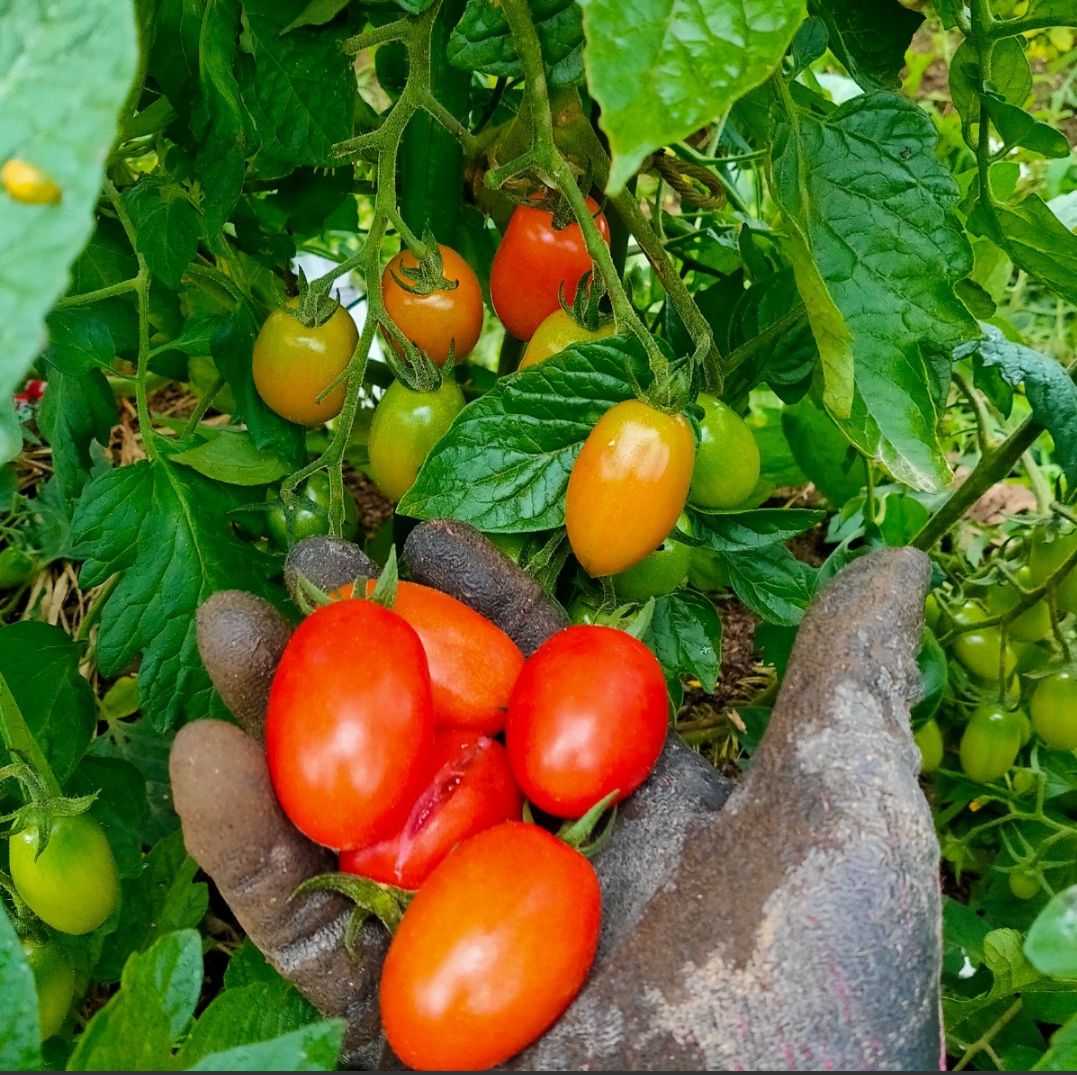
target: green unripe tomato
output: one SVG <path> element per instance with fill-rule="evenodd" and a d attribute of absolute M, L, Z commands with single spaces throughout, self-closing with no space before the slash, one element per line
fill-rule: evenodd
<path fill-rule="evenodd" d="M 1023 747 L 1031 741 L 1032 735 L 1032 725 L 1028 715 L 1023 709 L 1016 709 L 1012 711 L 1017 720 L 1020 733 L 1020 745 Z M 1015 698 L 1013 703 L 1007 704 L 1015 704 L 1018 699 Z"/>
<path fill-rule="evenodd" d="M 416 392 L 395 380 L 384 393 L 374 413 L 368 437 L 368 451 L 372 476 L 383 493 L 394 502 L 399 501 L 413 484 L 420 468 L 435 444 L 447 431 L 458 413 L 464 408 L 465 400 L 459 385 L 447 379 L 434 392 Z"/>
<path fill-rule="evenodd" d="M 998 682 L 1000 667 L 1007 681 L 1011 678 L 1016 668 L 1017 658 L 1012 648 L 1007 642 L 1003 650 L 1002 634 L 999 626 L 990 626 L 974 631 L 968 631 L 957 636 L 953 644 L 954 655 L 969 672 L 985 681 Z M 986 612 L 974 602 L 967 602 L 953 612 L 953 619 L 959 626 L 979 622 L 987 617 Z"/>
<path fill-rule="evenodd" d="M 1023 796 L 1033 791 L 1037 786 L 1038 782 L 1036 777 L 1033 772 L 1027 769 L 1019 769 L 1013 774 L 1012 783 L 1014 791 L 1019 795 Z"/>
<path fill-rule="evenodd" d="M 329 477 L 323 470 L 312 475 L 299 493 L 293 519 L 294 543 L 309 536 L 329 534 L 328 512 L 331 501 Z M 267 526 L 271 537 L 278 547 L 286 551 L 290 548 L 286 510 L 280 501 L 267 514 Z M 359 535 L 358 509 L 352 494 L 345 488 L 344 493 L 344 507 L 345 515 L 342 530 L 342 537 L 353 542 Z M 276 499 L 271 492 L 266 498 Z"/>
<path fill-rule="evenodd" d="M 742 418 L 727 405 L 712 395 L 703 393 L 697 400 L 705 414 L 700 424 L 700 441 L 697 451 L 689 496 L 690 502 L 704 508 L 723 509 L 736 507 L 750 495 L 758 483 L 761 465 L 759 451 L 751 430 Z"/>
<path fill-rule="evenodd" d="M 915 733 L 914 740 L 920 752 L 921 758 L 921 773 L 931 773 L 938 769 L 942 762 L 944 753 L 944 744 L 942 734 L 938 724 L 934 719 L 930 719 Z"/>
<path fill-rule="evenodd" d="M 962 736 L 959 751 L 962 770 L 973 780 L 980 783 L 991 783 L 1005 775 L 1013 765 L 1021 747 L 1021 722 L 1015 713 L 994 705 L 984 704 L 977 707 L 970 718 Z"/>
<path fill-rule="evenodd" d="M 1038 528 L 1030 541 L 1029 567 L 1032 578 L 1036 585 L 1042 584 L 1077 548 L 1077 531 L 1053 535 L 1053 541 L 1043 528 Z M 1058 608 L 1062 612 L 1077 612 L 1077 570 L 1070 570 L 1058 586 L 1056 596 Z"/>
<path fill-rule="evenodd" d="M 1034 729 L 1047 746 L 1060 750 L 1077 750 L 1077 674 L 1068 669 L 1062 669 L 1038 681 L 1031 699 L 1032 722 Z"/>
<path fill-rule="evenodd" d="M 927 628 L 933 631 L 937 630 L 941 616 L 941 607 L 935 593 L 931 592 L 926 596 L 924 604 L 924 610 L 925 624 Z"/>
<path fill-rule="evenodd" d="M 623 602 L 640 602 L 669 593 L 682 587 L 687 583 L 692 555 L 692 547 L 668 535 L 660 546 L 642 560 L 624 571 L 611 576 L 617 598 Z M 690 532 L 690 521 L 683 512 L 677 521 L 676 528 L 684 532 Z"/>
<path fill-rule="evenodd" d="M 728 590 L 731 584 L 728 570 L 720 554 L 712 550 L 700 547 L 691 548 L 688 581 L 691 587 L 706 593 Z"/>
<path fill-rule="evenodd" d="M 1008 882 L 1011 893 L 1019 900 L 1028 900 L 1034 898 L 1039 892 L 1041 887 L 1039 878 L 1035 870 L 1027 869 L 1018 869 L 1009 873 Z"/>
<path fill-rule="evenodd" d="M 41 920 L 60 932 L 76 935 L 92 932 L 108 919 L 116 905 L 119 893 L 117 868 L 110 846 L 99 824 L 86 813 L 74 816 L 56 818 L 51 825 L 48 843 L 39 856 L 40 831 L 34 824 L 11 835 L 9 847 L 10 873 L 20 897 Z"/>
<path fill-rule="evenodd" d="M 42 1041 L 50 1038 L 60 1030 L 70 1010 L 74 995 L 75 983 L 75 969 L 70 957 L 59 941 L 49 940 L 41 944 L 23 939 L 22 947 L 27 962 L 34 976 L 38 1000 L 40 1035 Z"/>
<path fill-rule="evenodd" d="M 1023 642 L 1035 642 L 1047 637 L 1051 631 L 1050 610 L 1045 600 L 1039 600 L 1029 609 L 1007 624 L 1007 636 Z M 1013 587 L 1001 583 L 990 590 L 987 595 L 987 606 L 992 614 L 1001 615 L 1013 607 L 1021 597 L 1020 592 Z M 1031 569 L 1026 565 L 1022 565 L 1014 575 L 1023 589 L 1034 589 L 1036 584 L 1033 579 Z"/>
<path fill-rule="evenodd" d="M 0 590 L 6 590 L 15 589 L 31 579 L 35 573 L 36 567 L 35 562 L 31 556 L 23 550 L 12 546 L 0 550 Z"/>

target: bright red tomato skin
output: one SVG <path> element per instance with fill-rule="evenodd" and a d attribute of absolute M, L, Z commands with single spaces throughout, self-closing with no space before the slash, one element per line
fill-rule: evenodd
<path fill-rule="evenodd" d="M 509 332 L 518 339 L 529 340 L 541 323 L 560 306 L 559 293 L 563 285 L 565 303 L 572 305 L 580 278 L 593 267 L 579 224 L 573 223 L 560 230 L 553 229 L 553 213 L 533 206 L 519 205 L 514 210 L 492 263 L 490 283 L 492 301 L 495 311 Z M 609 243 L 609 225 L 595 201 L 588 197 L 587 205 L 604 240 Z"/>
<path fill-rule="evenodd" d="M 524 800 L 513 778 L 505 749 L 499 742 L 473 732 L 445 729 L 437 733 L 433 751 L 433 774 L 424 791 L 420 794 L 400 832 L 370 847 L 341 852 L 339 869 L 410 890 L 417 889 L 455 846 L 474 835 L 497 824 L 519 818 Z"/>
<path fill-rule="evenodd" d="M 665 742 L 668 720 L 668 698 L 662 670 L 656 658 L 643 643 L 615 628 L 598 625 L 577 625 L 560 631 L 538 649 L 527 662 L 510 699 L 506 740 L 512 771 L 524 795 L 539 808 L 558 817 L 577 818 L 613 791 L 619 791 L 618 802 L 636 789 L 653 769 Z"/>
<path fill-rule="evenodd" d="M 370 601 L 348 600 L 318 608 L 301 623 L 286 646 L 273 679 L 267 710 L 266 733 L 267 760 L 273 784 L 284 811 L 298 828 L 316 842 L 337 849 L 362 846 L 389 836 L 403 821 L 427 777 L 435 730 L 428 664 L 418 635 L 400 616 Z"/>
<path fill-rule="evenodd" d="M 482 832 L 461 845 L 433 872 L 407 909 L 387 953 L 380 984 L 380 1005 L 383 1028 L 396 1055 L 417 1070 L 482 1070 L 500 1064 L 537 1039 L 567 1008 L 585 980 L 596 951 L 601 921 L 600 889 L 593 867 L 580 853 L 536 825 L 508 822 Z"/>
<path fill-rule="evenodd" d="M 498 734 L 504 729 L 509 698 L 524 664 L 523 654 L 508 635 L 485 617 L 460 601 L 436 589 L 412 582 L 399 581 L 393 611 L 413 627 L 422 642 L 430 671 L 435 722 L 438 726 L 475 731 L 489 736 Z M 352 589 L 349 585 L 336 592 L 338 596 L 351 597 Z M 366 584 L 366 595 L 373 593 L 376 583 L 372 580 Z"/>
<path fill-rule="evenodd" d="M 481 333 L 483 317 L 483 300 L 479 282 L 467 262 L 453 249 L 439 244 L 445 279 L 458 283 L 454 289 L 433 291 L 424 295 L 409 291 L 397 281 L 409 282 L 401 269 L 417 267 L 418 261 L 406 248 L 389 262 L 382 276 L 383 300 L 387 314 L 406 336 L 439 367 L 444 365 L 451 351 L 456 362 L 462 361 L 471 353 Z M 390 334 L 389 343 L 399 355 L 402 348 Z"/>
<path fill-rule="evenodd" d="M 591 577 L 620 573 L 643 560 L 661 545 L 673 528 L 687 501 L 695 457 L 695 437 L 687 421 L 681 416 L 667 414 L 636 399 L 619 402 L 601 416 L 586 439 L 573 466 L 566 492 L 565 522 L 572 551 Z"/>

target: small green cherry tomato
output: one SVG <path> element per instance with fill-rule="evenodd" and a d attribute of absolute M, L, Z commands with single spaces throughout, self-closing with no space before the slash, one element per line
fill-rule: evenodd
<path fill-rule="evenodd" d="M 22 940 L 22 946 L 26 960 L 34 976 L 38 1000 L 40 1035 L 42 1040 L 50 1038 L 60 1030 L 71 1008 L 75 986 L 75 970 L 70 957 L 59 941 L 49 940 L 41 944 L 28 940 Z"/>
<path fill-rule="evenodd" d="M 328 510 L 331 502 L 329 477 L 324 471 L 318 471 L 306 482 L 299 495 L 293 519 L 294 542 L 309 536 L 329 534 Z M 278 502 L 267 514 L 267 524 L 270 535 L 279 548 L 287 550 L 290 546 L 286 512 L 282 503 Z M 348 540 L 355 540 L 359 533 L 358 509 L 352 494 L 345 488 L 344 493 L 344 504 L 345 516 L 341 536 Z M 271 500 L 277 500 L 271 492 L 268 496 Z"/>
<path fill-rule="evenodd" d="M 1051 631 L 1050 611 L 1045 600 L 1041 600 L 1007 624 L 1007 635 L 1022 642 L 1035 642 L 1047 637 Z M 1003 614 L 1015 606 L 1022 596 L 1018 590 L 1011 586 L 1000 583 L 987 593 L 987 606 L 991 613 L 997 615 Z M 1036 586 L 1030 567 L 1022 565 L 1015 574 L 1018 583 L 1026 590 L 1032 590 Z"/>
<path fill-rule="evenodd" d="M 687 581 L 693 548 L 671 536 L 667 536 L 658 548 L 638 563 L 612 577 L 615 592 L 618 599 L 625 602 L 640 602 L 669 593 L 684 586 Z M 683 512 L 677 521 L 676 528 L 689 533 L 691 523 Z"/>
<path fill-rule="evenodd" d="M 1003 652 L 1001 629 L 997 626 L 989 626 L 975 631 L 967 631 L 957 636 L 953 644 L 953 652 L 962 665 L 975 676 L 989 682 L 998 682 L 1001 667 L 1008 682 L 1016 667 L 1016 655 L 1007 642 Z M 978 623 L 989 617 L 987 613 L 977 602 L 967 601 L 951 612 L 954 623 L 960 626 Z"/>
<path fill-rule="evenodd" d="M 1032 723 L 1036 732 L 1049 747 L 1061 750 L 1077 750 L 1077 674 L 1068 669 L 1064 669 L 1038 680 L 1031 701 Z"/>
<path fill-rule="evenodd" d="M 941 614 L 940 604 L 936 595 L 932 592 L 925 597 L 924 610 L 925 624 L 931 631 L 936 631 L 940 622 Z"/>
<path fill-rule="evenodd" d="M 399 501 L 413 484 L 420 468 L 435 444 L 447 431 L 458 413 L 464 408 L 465 400 L 459 385 L 446 379 L 437 390 L 430 392 L 417 392 L 395 380 L 384 393 L 375 411 L 368 438 L 368 450 L 372 475 L 380 490 L 394 502 Z"/>
<path fill-rule="evenodd" d="M 712 395 L 700 394 L 697 402 L 703 408 L 704 416 L 700 423 L 700 441 L 697 451 L 689 498 L 692 503 L 704 508 L 715 509 L 732 508 L 743 502 L 758 484 L 760 472 L 760 455 L 752 432 L 743 419 L 726 404 Z"/>
<path fill-rule="evenodd" d="M 11 835 L 9 848 L 11 877 L 21 898 L 42 921 L 60 932 L 75 935 L 88 933 L 96 929 L 109 918 L 118 901 L 119 885 L 116 865 L 110 846 L 99 823 L 87 814 L 57 818 L 51 823 L 48 843 L 39 855 L 40 832 L 35 824 Z"/>
<path fill-rule="evenodd" d="M 938 769 L 942 762 L 944 753 L 944 744 L 942 734 L 938 724 L 934 719 L 930 719 L 916 732 L 914 739 L 921 755 L 921 773 L 931 773 Z"/>
<path fill-rule="evenodd" d="M 1020 720 L 1016 712 L 1006 710 L 996 705 L 984 704 L 977 707 L 970 718 L 962 737 L 960 745 L 960 759 L 962 770 L 973 780 L 980 783 L 991 783 L 1005 775 L 1014 764 L 1021 746 L 1022 729 Z"/>
<path fill-rule="evenodd" d="M 1018 869 L 1008 874 L 1008 882 L 1011 892 L 1017 899 L 1026 900 L 1034 898 L 1039 892 L 1041 888 L 1040 880 L 1036 871 L 1029 869 Z"/>
<path fill-rule="evenodd" d="M 1029 557 L 1029 568 L 1033 580 L 1037 585 L 1041 584 L 1077 550 L 1077 531 L 1051 535 L 1039 528 L 1031 539 Z M 1077 570 L 1071 570 L 1063 578 L 1057 589 L 1056 595 L 1058 608 L 1062 612 L 1077 612 Z"/>
<path fill-rule="evenodd" d="M 11 546 L 0 550 L 0 590 L 6 590 L 15 589 L 31 579 L 35 574 L 36 566 L 32 557 L 22 549 Z"/>

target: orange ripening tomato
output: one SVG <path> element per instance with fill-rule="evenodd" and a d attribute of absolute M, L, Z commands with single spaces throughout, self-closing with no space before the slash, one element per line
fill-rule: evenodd
<path fill-rule="evenodd" d="M 566 1009 L 585 981 L 596 951 L 601 920 L 600 888 L 594 869 L 581 853 L 534 824 L 507 822 L 473 836 L 448 856 L 426 881 L 405 912 L 383 964 L 379 995 L 382 1023 L 390 1046 L 403 1062 L 417 1070 L 483 1070 L 502 1063 L 536 1040 Z"/>
<path fill-rule="evenodd" d="M 519 648 L 505 632 L 466 604 L 436 589 L 412 582 L 399 581 L 393 611 L 411 625 L 422 642 L 430 670 L 435 720 L 439 726 L 480 732 L 485 735 L 497 735 L 505 726 L 509 698 L 524 664 L 524 657 Z M 334 596 L 351 597 L 352 587 L 339 589 Z M 376 582 L 368 581 L 365 588 L 368 596 L 373 592 Z"/>
<path fill-rule="evenodd" d="M 407 290 L 408 278 L 401 269 L 414 269 L 419 263 L 411 252 L 405 248 L 389 262 L 382 276 L 383 302 L 388 315 L 406 337 L 438 367 L 445 364 L 451 349 L 458 363 L 471 353 L 481 333 L 483 317 L 483 301 L 479 282 L 467 262 L 452 248 L 439 244 L 445 279 L 457 282 L 456 288 L 420 294 Z M 399 355 L 403 350 L 394 337 L 386 332 L 391 345 Z"/>
<path fill-rule="evenodd" d="M 566 525 L 572 550 L 586 571 L 593 577 L 615 574 L 633 566 L 659 547 L 671 531 L 685 506 L 691 482 L 696 450 L 694 434 L 686 418 L 668 414 L 636 399 L 616 404 L 601 417 L 585 441 L 573 467 L 566 494 Z"/>
<path fill-rule="evenodd" d="M 433 773 L 426 788 L 419 796 L 401 830 L 390 838 L 368 847 L 340 853 L 340 870 L 410 890 L 418 889 L 433 870 L 461 841 L 507 820 L 519 819 L 524 799 L 513 778 L 506 749 L 496 741 L 473 732 L 445 728 L 436 734 L 433 756 Z"/>
<path fill-rule="evenodd" d="M 390 835 L 401 826 L 428 778 L 435 734 L 429 672 L 422 644 L 414 629 L 400 616 L 371 601 L 347 600 L 319 607 L 302 621 L 287 644 L 274 675 L 267 708 L 265 739 L 269 772 L 281 807 L 296 827 L 315 842 L 337 849 L 367 845 Z"/>
<path fill-rule="evenodd" d="M 545 209 L 520 204 L 514 211 L 493 259 L 490 282 L 491 298 L 495 311 L 511 335 L 522 340 L 529 340 L 543 321 L 560 308 L 560 293 L 563 287 L 564 301 L 571 306 L 581 277 L 593 267 L 580 226 L 574 222 L 559 231 L 553 227 L 554 215 Z M 588 197 L 587 205 L 604 240 L 609 243 L 609 225 L 595 201 Z"/>
<path fill-rule="evenodd" d="M 274 310 L 265 321 L 254 344 L 252 363 L 253 380 L 260 397 L 273 411 L 290 421 L 308 426 L 314 426 L 336 417 L 342 409 L 346 391 L 346 381 L 342 381 L 319 403 L 318 398 L 347 367 L 358 341 L 358 331 L 352 318 L 342 306 L 338 307 L 322 325 L 307 327 L 283 310 Z M 299 299 L 291 298 L 286 305 L 294 308 L 298 306 Z"/>

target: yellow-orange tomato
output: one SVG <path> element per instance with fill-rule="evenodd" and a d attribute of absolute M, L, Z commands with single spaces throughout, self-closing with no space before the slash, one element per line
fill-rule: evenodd
<path fill-rule="evenodd" d="M 256 388 L 263 401 L 278 414 L 290 421 L 309 426 L 315 426 L 336 417 L 343 407 L 347 383 L 342 381 L 319 403 L 317 398 L 347 368 L 358 341 L 358 333 L 354 322 L 344 307 L 338 306 L 331 316 L 320 325 L 307 327 L 283 310 L 274 310 L 265 321 L 254 344 L 252 371 Z M 298 307 L 298 298 L 287 301 L 292 308 Z"/>
<path fill-rule="evenodd" d="M 567 313 L 562 309 L 558 309 L 548 316 L 539 326 L 529 341 L 518 368 L 523 369 L 540 363 L 574 344 L 585 343 L 611 336 L 615 333 L 616 329 L 612 321 L 592 331 L 580 325 Z"/>
<path fill-rule="evenodd" d="M 407 290 L 408 278 L 402 270 L 415 268 L 419 262 L 406 248 L 391 260 L 384 271 L 381 282 L 386 313 L 409 340 L 439 367 L 446 363 L 451 349 L 457 362 L 463 360 L 473 349 L 480 335 L 483 321 L 483 300 L 478 280 L 467 262 L 452 248 L 439 244 L 445 278 L 458 284 L 455 288 L 420 294 Z M 395 339 L 389 335 L 389 341 L 398 354 L 403 350 Z"/>
<path fill-rule="evenodd" d="M 23 203 L 42 205 L 60 203 L 62 196 L 61 188 L 49 175 L 30 163 L 17 159 L 11 159 L 5 162 L 0 172 L 0 181 L 5 189 L 12 198 Z"/>
<path fill-rule="evenodd" d="M 566 496 L 566 525 L 572 550 L 587 572 L 594 577 L 623 572 L 655 550 L 672 530 L 687 500 L 695 457 L 695 439 L 690 426 L 682 416 L 666 414 L 636 399 L 617 404 L 601 417 L 586 440 L 572 469 Z"/>

